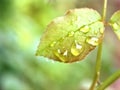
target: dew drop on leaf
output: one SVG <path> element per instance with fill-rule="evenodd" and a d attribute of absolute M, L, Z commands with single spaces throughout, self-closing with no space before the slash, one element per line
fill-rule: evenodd
<path fill-rule="evenodd" d="M 79 30 L 82 32 L 85 33 L 89 32 L 90 29 L 89 26 L 85 25 L 87 26 L 85 26 Z"/>
<path fill-rule="evenodd" d="M 63 54 L 63 56 L 67 56 L 68 53 L 67 49 Z"/>
<path fill-rule="evenodd" d="M 60 49 L 58 49 L 57 52 L 60 53 L 61 53 Z"/>
<path fill-rule="evenodd" d="M 53 53 L 58 57 L 56 58 L 59 58 L 62 62 L 66 62 L 68 60 L 66 58 L 68 54 L 68 51 L 66 50 L 63 52 L 59 51 L 61 50 L 59 48 L 58 50 Z"/>
<path fill-rule="evenodd" d="M 76 43 L 73 43 L 71 47 L 71 51 L 72 55 L 76 56 L 80 55 L 83 51 L 83 46 L 75 42 Z"/>
<path fill-rule="evenodd" d="M 97 46 L 99 43 L 99 39 L 95 37 L 87 37 L 86 42 L 91 45 L 93 46 Z"/>

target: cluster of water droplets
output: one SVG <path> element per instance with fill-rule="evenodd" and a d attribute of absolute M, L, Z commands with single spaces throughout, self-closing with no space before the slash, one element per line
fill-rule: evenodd
<path fill-rule="evenodd" d="M 54 51 L 54 53 L 60 60 L 64 62 L 67 61 L 68 51 L 69 50 L 65 50 L 57 49 L 58 50 Z"/>
<path fill-rule="evenodd" d="M 86 43 L 93 46 L 97 46 L 99 44 L 99 40 L 98 36 L 94 37 L 96 36 L 87 36 L 88 31 L 89 32 L 91 28 L 89 28 L 91 27 L 87 25 L 79 29 L 79 31 L 72 31 L 67 34 L 66 37 L 62 38 L 58 41 L 53 41 L 50 45 L 50 47 L 55 48 L 57 49 L 54 49 L 54 53 L 56 57 L 57 56 L 62 62 L 65 62 L 69 60 L 68 57 L 72 55 L 73 56 L 77 57 L 78 56 L 82 53 L 83 53 L 86 48 L 85 47 L 85 43 Z M 84 37 L 87 37 L 82 39 L 84 39 L 82 42 L 82 40 L 78 42 L 77 40 L 74 40 L 73 44 L 72 42 L 69 48 L 71 49 L 66 49 L 62 44 L 58 44 L 58 43 L 62 43 L 65 38 L 74 37 L 75 35 L 75 33 L 82 33 L 86 34 L 86 36 Z M 103 28 L 99 28 L 99 30 L 93 31 L 95 35 L 99 34 L 97 33 L 102 34 L 104 33 L 104 29 Z M 57 47 L 60 46 L 61 45 L 61 47 Z M 59 46 L 56 46 L 57 45 Z"/>
<path fill-rule="evenodd" d="M 63 62 L 67 61 L 67 59 L 66 59 L 68 55 L 68 50 L 66 50 L 62 45 L 60 48 L 56 48 L 56 45 L 61 45 L 58 43 L 63 43 L 61 42 L 65 39 L 63 38 L 62 37 L 60 41 L 53 41 L 50 45 L 50 47 L 54 48 L 54 52 L 55 56 L 56 56 Z M 72 34 L 72 33 L 71 32 L 71 34 Z M 71 36 L 71 35 L 70 34 L 70 36 Z"/>

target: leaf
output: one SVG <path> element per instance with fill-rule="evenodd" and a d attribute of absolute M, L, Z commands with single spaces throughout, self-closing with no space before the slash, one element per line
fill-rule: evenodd
<path fill-rule="evenodd" d="M 81 9 L 72 9 L 68 11 L 67 11 L 65 15 L 61 17 L 59 17 L 55 19 L 47 26 L 46 30 L 43 35 L 42 37 L 36 53 L 37 56 L 44 56 L 49 58 L 52 59 L 63 62 L 67 63 L 76 61 L 81 60 L 92 50 L 99 44 L 101 43 L 103 37 L 104 31 L 104 25 L 102 21 L 101 22 L 101 17 L 98 12 L 92 9 L 87 8 L 83 8 Z"/>
<path fill-rule="evenodd" d="M 110 27 L 111 25 L 113 29 L 118 38 L 120 39 L 120 10 L 116 12 L 115 12 L 112 16 L 109 23 L 110 25 Z"/>

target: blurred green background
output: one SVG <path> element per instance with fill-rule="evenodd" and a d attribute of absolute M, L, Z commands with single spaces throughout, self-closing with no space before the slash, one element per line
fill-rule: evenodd
<path fill-rule="evenodd" d="M 96 55 L 97 51 L 97 48 L 91 53 L 82 61 L 69 64 L 59 63 L 61 62 L 55 62 L 46 58 L 42 57 L 36 57 L 35 54 L 38 45 L 40 41 L 40 38 L 44 31 L 48 23 L 54 18 L 62 15 L 69 9 L 74 8 L 78 8 L 87 7 L 95 9 L 101 14 L 103 5 L 103 0 L 0 0 L 0 90 L 88 90 L 94 76 L 95 64 Z M 103 48 L 102 60 L 101 77 L 100 76 L 101 81 L 102 81 L 109 76 L 118 69 L 120 68 L 120 42 L 115 35 L 110 27 L 106 27 L 105 35 L 104 39 Z M 116 10 L 120 9 L 120 0 L 108 0 L 107 21 Z M 120 80 L 117 80 L 116 82 L 111 85 L 109 90 L 120 90 Z"/>

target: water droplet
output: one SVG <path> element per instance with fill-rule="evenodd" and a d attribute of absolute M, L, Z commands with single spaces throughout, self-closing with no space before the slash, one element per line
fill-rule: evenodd
<path fill-rule="evenodd" d="M 105 33 L 104 32 L 104 29 L 102 28 L 99 29 L 101 34 Z"/>
<path fill-rule="evenodd" d="M 70 37 L 74 35 L 74 34 L 73 30 L 72 32 L 68 33 L 69 38 Z"/>
<path fill-rule="evenodd" d="M 60 53 L 61 53 L 60 49 L 58 49 L 57 52 Z"/>
<path fill-rule="evenodd" d="M 67 56 L 68 53 L 67 49 L 63 54 L 63 56 Z"/>
<path fill-rule="evenodd" d="M 115 30 L 118 30 L 120 28 L 118 24 L 116 23 L 115 23 L 112 25 Z"/>
<path fill-rule="evenodd" d="M 57 43 L 54 41 L 49 45 L 52 47 Z"/>
<path fill-rule="evenodd" d="M 64 52 L 59 49 L 53 53 L 63 62 L 67 61 L 68 50 L 65 50 Z"/>
<path fill-rule="evenodd" d="M 80 55 L 83 50 L 83 49 L 82 45 L 81 45 L 76 42 L 74 44 L 73 42 L 71 49 L 71 53 L 75 56 L 76 56 Z"/>
<path fill-rule="evenodd" d="M 89 26 L 86 25 L 86 26 L 80 29 L 80 31 L 86 33 L 90 30 Z"/>
<path fill-rule="evenodd" d="M 99 39 L 96 37 L 88 37 L 86 40 L 87 43 L 93 45 L 93 46 L 97 46 L 99 43 Z"/>

